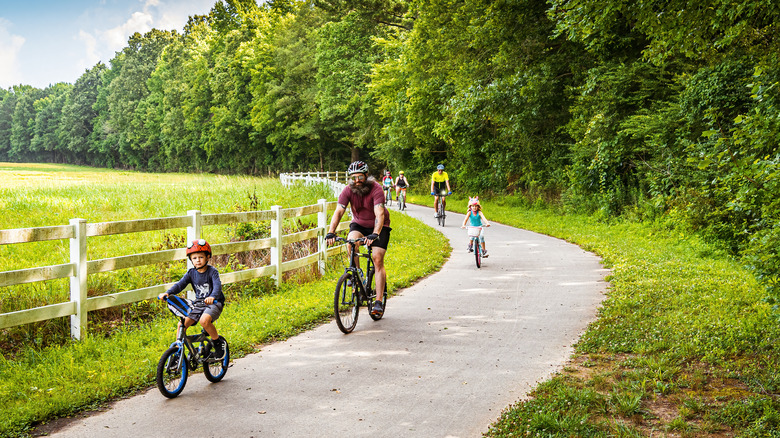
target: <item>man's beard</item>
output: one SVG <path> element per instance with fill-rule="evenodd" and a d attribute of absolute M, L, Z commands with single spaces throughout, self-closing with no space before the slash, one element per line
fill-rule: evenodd
<path fill-rule="evenodd" d="M 350 189 L 354 194 L 362 196 L 368 195 L 371 191 L 376 180 L 373 176 L 369 176 L 359 187 L 354 180 L 350 181 L 349 185 Z"/>

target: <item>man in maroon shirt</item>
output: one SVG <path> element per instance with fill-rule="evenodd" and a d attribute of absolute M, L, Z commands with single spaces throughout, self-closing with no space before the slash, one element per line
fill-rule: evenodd
<path fill-rule="evenodd" d="M 384 204 L 384 192 L 381 185 L 374 178 L 368 176 L 368 165 L 361 161 L 355 161 L 348 167 L 349 185 L 339 194 L 338 205 L 333 215 L 328 232 L 325 237 L 328 245 L 333 244 L 336 236 L 335 231 L 349 204 L 351 209 L 352 217 L 348 239 L 366 238 L 366 244 L 372 247 L 372 259 L 375 266 L 376 285 L 377 297 L 370 312 L 374 315 L 382 315 L 384 311 L 382 304 L 386 281 L 386 272 L 384 264 L 384 258 L 389 241 L 391 228 L 389 214 Z"/>

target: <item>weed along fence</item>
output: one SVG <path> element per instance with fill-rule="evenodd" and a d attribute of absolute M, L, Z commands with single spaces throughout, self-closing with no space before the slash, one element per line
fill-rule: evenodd
<path fill-rule="evenodd" d="M 270 210 L 217 214 L 203 214 L 195 209 L 183 216 L 97 223 L 89 223 L 83 219 L 71 219 L 68 225 L 46 227 L 0 230 L 0 245 L 69 239 L 70 263 L 0 272 L 0 287 L 4 287 L 57 279 L 69 278 L 70 300 L 65 302 L 0 314 L 0 329 L 69 316 L 72 337 L 79 339 L 86 333 L 88 312 L 155 298 L 174 283 L 169 283 L 94 297 L 87 297 L 87 276 L 94 274 L 147 265 L 186 259 L 186 248 L 181 248 L 93 260 L 87 259 L 89 237 L 186 228 L 187 241 L 199 239 L 204 226 L 267 221 L 271 221 L 271 232 L 268 238 L 211 245 L 214 255 L 236 253 L 254 250 L 270 249 L 270 265 L 220 274 L 223 285 L 271 275 L 279 285 L 285 272 L 314 264 L 323 272 L 328 255 L 343 251 L 343 246 L 327 248 L 324 238 L 328 224 L 328 212 L 335 210 L 336 203 L 322 199 L 316 204 L 293 208 L 274 206 Z M 294 260 L 282 261 L 284 245 L 317 238 L 317 252 Z M 317 214 L 317 227 L 291 234 L 283 234 L 283 220 Z M 342 222 L 338 230 L 348 229 L 348 222 Z"/>

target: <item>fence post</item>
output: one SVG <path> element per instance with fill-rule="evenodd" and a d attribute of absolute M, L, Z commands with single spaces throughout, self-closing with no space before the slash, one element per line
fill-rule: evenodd
<path fill-rule="evenodd" d="M 318 213 L 318 250 L 320 254 L 319 261 L 319 267 L 320 275 L 324 275 L 325 273 L 327 262 L 327 243 L 325 240 L 325 235 L 328 229 L 327 213 L 327 201 L 324 199 L 319 199 L 318 202 L 321 209 Z"/>
<path fill-rule="evenodd" d="M 75 271 L 74 276 L 70 277 L 70 301 L 74 302 L 76 306 L 76 313 L 70 317 L 71 321 L 70 328 L 72 337 L 79 340 L 86 334 L 88 317 L 86 308 L 88 287 L 87 286 L 87 254 L 86 221 L 85 219 L 76 218 L 69 221 L 75 230 L 74 237 L 70 239 L 70 263 L 75 264 Z"/>
<path fill-rule="evenodd" d="M 186 214 L 192 218 L 191 225 L 187 227 L 186 246 L 194 240 L 200 239 L 202 234 L 202 218 L 201 211 L 197 210 L 189 210 Z M 188 299 L 194 300 L 196 298 L 194 290 L 188 290 L 187 295 Z M 187 256 L 187 270 L 195 267 Z"/>
<path fill-rule="evenodd" d="M 271 248 L 271 265 L 275 266 L 275 280 L 277 288 L 281 284 L 282 278 L 282 271 L 283 249 L 282 239 L 283 235 L 282 224 L 283 220 L 281 206 L 277 205 L 271 207 L 271 209 L 275 214 L 276 218 L 271 220 L 271 237 L 274 242 L 274 247 Z"/>

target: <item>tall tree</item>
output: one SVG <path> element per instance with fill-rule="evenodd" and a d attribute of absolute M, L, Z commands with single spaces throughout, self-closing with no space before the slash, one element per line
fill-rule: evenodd
<path fill-rule="evenodd" d="M 67 101 L 63 109 L 59 132 L 60 136 L 61 149 L 69 155 L 75 164 L 105 164 L 105 160 L 98 158 L 93 158 L 97 149 L 95 143 L 94 127 L 98 113 L 95 106 L 102 81 L 102 74 L 107 68 L 104 63 L 99 63 L 89 70 L 77 79 L 69 94 Z"/>

